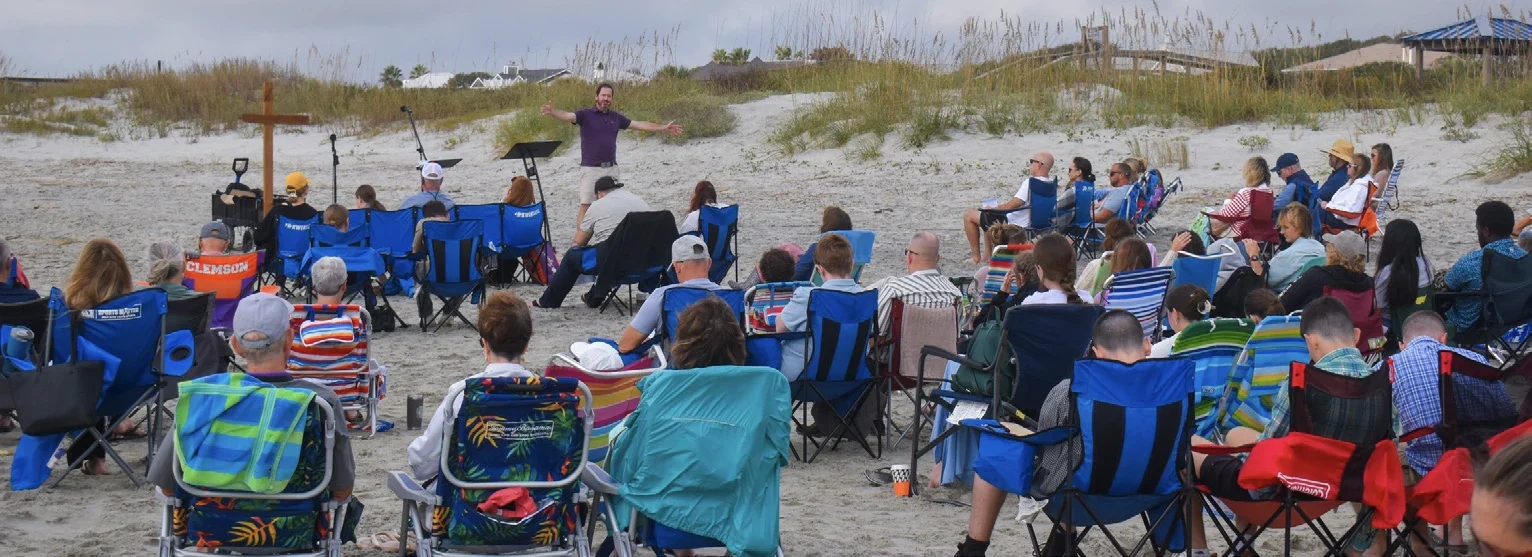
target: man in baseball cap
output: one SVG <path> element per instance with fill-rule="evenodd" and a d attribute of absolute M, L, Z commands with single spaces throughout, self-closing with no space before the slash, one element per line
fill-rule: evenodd
<path fill-rule="evenodd" d="M 245 359 L 247 374 L 275 387 L 309 390 L 329 404 L 338 424 L 332 450 L 333 470 L 329 487 L 334 498 L 344 499 L 350 496 L 355 481 L 355 465 L 346 426 L 339 418 L 342 412 L 342 403 L 338 396 L 326 386 L 304 379 L 296 379 L 287 372 L 287 362 L 293 340 L 289 323 L 293 306 L 281 298 L 265 293 L 257 293 L 244 298 L 236 308 L 230 343 L 236 354 Z M 167 494 L 172 494 L 176 484 L 172 469 L 176 464 L 174 436 L 166 436 L 149 469 L 148 479 Z"/>
<path fill-rule="evenodd" d="M 219 221 L 212 221 L 202 226 L 199 236 L 199 250 L 202 255 L 223 255 L 227 250 L 232 238 L 232 233 L 228 226 Z"/>
<path fill-rule="evenodd" d="M 1364 272 L 1367 249 L 1364 241 L 1355 231 L 1346 231 L 1326 236 L 1326 264 L 1306 270 L 1282 293 L 1281 298 L 1284 307 L 1300 308 L 1325 295 L 1325 287 L 1352 292 L 1364 292 L 1374 288 L 1374 280 Z"/>
<path fill-rule="evenodd" d="M 448 196 L 440 191 L 444 178 L 444 169 L 438 162 L 426 162 L 421 165 L 421 180 L 420 191 L 404 200 L 400 208 L 406 208 L 422 206 L 431 200 L 441 201 L 449 210 L 455 205 L 454 201 Z"/>
<path fill-rule="evenodd" d="M 618 343 L 618 351 L 625 354 L 635 351 L 661 325 L 661 309 L 666 291 L 676 287 L 715 290 L 724 288 L 709 279 L 711 260 L 708 248 L 704 241 L 696 235 L 682 235 L 672 243 L 672 264 L 678 283 L 661 287 L 653 291 L 644 302 L 624 331 Z"/>
<path fill-rule="evenodd" d="M 1275 220 L 1282 210 L 1290 204 L 1295 202 L 1308 206 L 1318 189 L 1317 185 L 1302 168 L 1297 155 L 1293 153 L 1285 153 L 1278 157 L 1273 168 L 1277 175 L 1286 183 L 1286 187 L 1275 198 L 1273 208 L 1273 219 Z"/>

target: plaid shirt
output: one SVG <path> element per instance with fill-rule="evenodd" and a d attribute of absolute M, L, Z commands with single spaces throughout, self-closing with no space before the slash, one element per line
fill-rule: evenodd
<path fill-rule="evenodd" d="M 1455 292 L 1478 291 L 1483 289 L 1482 278 L 1482 267 L 1484 252 L 1489 249 L 1517 259 L 1527 256 L 1527 252 L 1518 247 L 1513 238 L 1507 238 L 1489 243 L 1480 250 L 1475 250 L 1466 254 L 1451 267 L 1444 279 L 1446 288 Z M 1464 297 L 1457 300 L 1445 315 L 1447 321 L 1461 331 L 1470 329 L 1480 321 L 1482 310 L 1482 300 L 1476 297 Z"/>
<path fill-rule="evenodd" d="M 1421 428 L 1435 426 L 1442 421 L 1439 351 L 1446 349 L 1481 363 L 1487 363 L 1483 356 L 1463 349 L 1448 347 L 1430 337 L 1419 337 L 1410 341 L 1404 350 L 1389 359 L 1393 366 L 1393 396 L 1400 423 L 1397 433 L 1401 435 Z M 1462 375 L 1454 375 L 1454 391 L 1460 417 L 1465 421 L 1481 421 L 1516 415 L 1516 407 L 1502 383 L 1485 381 Z M 1443 441 L 1434 433 L 1415 440 L 1405 447 L 1405 463 L 1423 476 L 1432 470 L 1444 452 Z"/>
<path fill-rule="evenodd" d="M 1353 347 L 1346 347 L 1331 352 L 1313 364 L 1313 366 L 1338 375 L 1356 378 L 1365 378 L 1375 371 L 1363 359 L 1359 351 Z M 1346 439 L 1362 437 L 1361 433 L 1367 425 L 1361 420 L 1350 419 L 1346 416 L 1318 415 L 1313 417 L 1316 433 L 1334 434 L 1335 438 Z M 1284 382 L 1274 402 L 1271 413 L 1271 419 L 1258 440 L 1263 440 L 1285 436 L 1289 431 L 1289 383 Z"/>

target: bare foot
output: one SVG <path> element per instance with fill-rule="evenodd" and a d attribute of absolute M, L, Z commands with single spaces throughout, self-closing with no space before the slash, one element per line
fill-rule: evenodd
<path fill-rule="evenodd" d="M 81 467 L 82 474 L 94 476 L 99 475 L 108 475 L 109 472 L 105 463 L 105 458 L 88 458 Z"/>
<path fill-rule="evenodd" d="M 932 489 L 936 489 L 941 487 L 942 466 L 938 462 L 928 478 L 928 488 Z"/>
<path fill-rule="evenodd" d="M 983 262 L 981 257 L 977 255 L 972 255 L 969 260 L 970 263 L 976 265 L 980 264 Z"/>

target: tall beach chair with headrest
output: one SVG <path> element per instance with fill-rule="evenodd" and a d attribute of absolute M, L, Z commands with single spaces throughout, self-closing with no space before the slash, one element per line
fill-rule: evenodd
<path fill-rule="evenodd" d="M 1156 267 L 1151 268 L 1117 273 L 1107 279 L 1102 294 L 1102 303 L 1107 310 L 1122 309 L 1132 313 L 1143 326 L 1145 338 L 1158 341 L 1161 330 L 1160 324 L 1165 316 L 1165 302 L 1174 274 L 1173 268 Z"/>
<path fill-rule="evenodd" d="M 1245 348 L 1237 358 L 1230 376 L 1230 381 L 1218 406 L 1216 422 L 1218 431 L 1222 433 L 1239 426 L 1261 431 L 1271 419 L 1271 411 L 1277 395 L 1287 380 L 1291 362 L 1309 362 L 1307 346 L 1300 333 L 1300 315 L 1273 315 L 1257 323 Z"/>
<path fill-rule="evenodd" d="M 575 380 L 587 386 L 593 396 L 592 402 L 595 418 L 588 448 L 591 462 L 602 462 L 608 453 L 610 442 L 626 417 L 636 410 L 641 396 L 637 384 L 644 377 L 664 369 L 664 363 L 651 356 L 645 356 L 617 370 L 596 370 L 583 366 L 574 355 L 560 352 L 551 358 L 542 375 L 547 378 L 562 378 Z"/>
<path fill-rule="evenodd" d="M 158 547 L 159 557 L 187 557 L 217 553 L 322 557 L 342 556 L 341 532 L 346 521 L 346 501 L 333 498 L 329 485 L 334 473 L 333 446 L 338 426 L 334 408 L 307 389 L 272 387 L 244 374 L 226 374 L 185 383 L 181 386 L 173 467 L 177 485 L 172 496 L 155 489 L 153 497 L 162 509 Z M 270 420 L 260 411 L 267 401 L 271 402 Z M 248 393 L 242 399 L 224 394 L 236 390 Z M 255 439 L 229 432 L 253 432 Z M 271 439 L 266 446 L 253 441 L 259 438 Z"/>
<path fill-rule="evenodd" d="M 435 297 L 442 305 L 433 315 L 421 315 L 421 327 L 423 332 L 435 323 L 437 330 L 455 318 L 477 332 L 476 325 L 463 314 L 461 309 L 464 302 L 477 305 L 484 293 L 483 276 L 478 265 L 478 256 L 482 241 L 483 224 L 479 221 L 439 222 L 427 221 L 423 226 L 428 267 L 420 286 L 424 290 L 417 299 L 427 303 L 427 295 Z"/>
<path fill-rule="evenodd" d="M 442 431 L 440 471 L 433 487 L 427 489 L 404 471 L 389 472 L 388 488 L 403 501 L 404 513 L 399 540 L 406 540 L 412 532 L 418 541 L 416 556 L 516 555 L 587 557 L 592 554 L 582 511 L 576 507 L 588 502 L 578 481 L 589 459 L 588 447 L 594 419 L 591 393 L 583 384 L 571 379 L 506 377 L 467 380 L 455 383 L 446 395 L 448 400 L 461 399 L 461 405 L 445 405 L 449 426 Z"/>
<path fill-rule="evenodd" d="M 720 207 L 704 204 L 699 210 L 699 234 L 708 247 L 712 264 L 709 273 L 709 279 L 716 283 L 722 283 L 732 267 L 736 280 L 738 277 L 738 249 L 739 205 L 731 205 Z"/>
<path fill-rule="evenodd" d="M 853 250 L 853 265 L 851 279 L 859 282 L 862 269 L 871 261 L 876 236 L 875 232 L 866 230 L 842 230 L 821 234 L 821 238 L 832 234 L 839 235 L 848 240 Z M 823 285 L 824 280 L 816 268 L 812 274 L 810 281 L 815 286 Z"/>
<path fill-rule="evenodd" d="M 1396 161 L 1391 171 L 1387 182 L 1380 191 L 1374 190 L 1375 196 L 1368 200 L 1368 209 L 1371 214 L 1371 225 L 1360 228 L 1366 242 L 1368 255 L 1371 253 L 1371 241 L 1387 223 L 1391 211 L 1398 209 L 1400 205 L 1398 189 L 1399 180 L 1405 166 L 1405 159 L 1400 158 Z M 1369 219 L 1364 215 L 1363 221 L 1365 225 Z"/>
<path fill-rule="evenodd" d="M 792 420 L 799 426 L 808 427 L 810 403 L 822 403 L 831 409 L 835 420 L 834 424 L 816 424 L 821 428 L 829 428 L 829 434 L 823 442 L 810 435 L 802 435 L 802 453 L 793 448 L 795 455 L 805 463 L 811 462 L 827 447 L 837 443 L 842 434 L 848 435 L 873 457 L 878 458 L 882 451 L 882 438 L 878 437 L 876 451 L 864 438 L 870 431 L 861 431 L 854 421 L 861 407 L 876 398 L 876 377 L 868 363 L 868 348 L 876 331 L 878 294 L 876 289 L 853 293 L 817 288 L 810 293 L 807 311 L 803 373 L 790 384 L 794 410 L 801 410 L 801 415 L 795 414 Z"/>
<path fill-rule="evenodd" d="M 265 252 L 256 251 L 241 254 L 203 255 L 188 256 L 184 272 L 189 287 L 197 292 L 214 293 L 215 297 L 212 325 L 217 328 L 227 329 L 232 326 L 233 315 L 240 300 L 256 291 L 259 274 Z"/>
<path fill-rule="evenodd" d="M 289 320 L 294 339 L 286 367 L 291 375 L 325 384 L 340 397 L 343 407 L 336 411 L 361 412 L 366 423 L 356 426 L 367 431 L 370 438 L 379 428 L 378 407 L 385 393 L 387 368 L 371 358 L 371 316 L 358 305 L 342 305 L 336 306 L 299 304 L 295 306 Z"/>
<path fill-rule="evenodd" d="M 925 389 L 942 376 L 941 364 L 935 361 L 924 361 L 920 356 L 923 348 L 929 346 L 956 353 L 963 315 L 960 298 L 955 297 L 943 307 L 924 307 L 914 304 L 906 304 L 903 299 L 895 298 L 890 303 L 890 330 L 873 345 L 878 357 L 878 374 L 884 385 L 885 415 L 889 421 L 890 428 L 884 431 L 891 433 L 897 430 L 898 434 L 890 446 L 895 448 L 914 428 L 916 423 L 913 419 L 902 428 L 893 422 L 894 391 L 902 391 L 913 406 L 915 414 L 921 411 L 912 390 Z M 933 378 L 932 382 L 922 383 L 920 377 Z M 929 369 L 920 369 L 920 365 L 930 365 Z"/>
<path fill-rule="evenodd" d="M 776 369 L 747 366 L 720 366 L 655 374 L 639 383 L 645 394 L 639 410 L 628 421 L 604 466 L 586 465 L 583 482 L 596 493 L 593 503 L 607 529 L 607 536 L 619 556 L 637 556 L 641 546 L 659 554 L 668 550 L 726 548 L 730 555 L 745 557 L 779 556 L 780 469 L 789 463 L 791 390 L 784 376 Z M 716 443 L 691 442 L 705 437 Z M 670 470 L 665 474 L 648 473 L 657 469 Z"/>
<path fill-rule="evenodd" d="M 1170 285 L 1172 289 L 1183 284 L 1191 284 L 1201 287 L 1211 298 L 1217 291 L 1217 282 L 1224 257 L 1240 256 L 1225 244 L 1216 253 L 1199 256 L 1185 252 L 1179 252 L 1171 267 L 1174 272 L 1174 276 Z"/>
<path fill-rule="evenodd" d="M 1200 436 L 1209 437 L 1215 428 L 1217 406 L 1230 386 L 1231 378 L 1239 360 L 1255 330 L 1255 324 L 1247 319 L 1217 318 L 1193 322 L 1177 335 L 1171 349 L 1171 356 L 1191 361 L 1194 366 L 1194 394 L 1196 430 Z"/>
<path fill-rule="evenodd" d="M 979 476 L 1005 491 L 1026 494 L 1032 491 L 1032 458 L 1038 447 L 1066 442 L 1080 443 L 1084 458 L 1080 462 L 1069 456 L 1071 471 L 1061 488 L 1049 498 L 1043 512 L 1055 522 L 1055 534 L 1062 537 L 1064 555 L 1075 555 L 1080 541 L 1098 528 L 1118 555 L 1129 556 L 1152 547 L 1155 554 L 1183 551 L 1187 537 L 1184 505 L 1191 493 L 1183 483 L 1193 425 L 1191 396 L 1193 368 L 1190 362 L 1173 358 L 1144 360 L 1131 365 L 1096 359 L 1082 359 L 1075 364 L 1070 391 L 1070 424 L 1034 434 L 1031 439 L 1015 436 L 992 420 L 964 420 L 964 425 L 981 429 L 980 454 L 974 465 Z M 1146 530 L 1140 539 L 1120 541 L 1106 526 L 1141 518 Z M 1028 530 L 1037 554 L 1054 554 L 1044 550 L 1029 524 Z"/>
<path fill-rule="evenodd" d="M 61 292 L 54 288 L 49 303 L 54 313 L 52 324 L 52 360 L 56 363 L 84 360 L 100 360 L 105 362 L 104 387 L 97 403 L 97 414 L 103 417 L 115 417 L 102 429 L 87 428 L 74 441 L 89 444 L 86 454 L 96 447 L 100 447 L 136 486 L 141 486 L 141 475 L 135 472 L 120 455 L 107 434 L 130 417 L 134 410 L 157 397 L 162 375 L 162 355 L 168 299 L 165 290 L 148 288 L 119 296 L 88 309 L 68 310 Z M 50 486 L 57 486 L 81 462 L 72 462 Z M 149 440 L 155 439 L 158 432 L 150 431 Z M 150 455 L 155 449 L 150 442 Z M 62 435 L 52 436 L 62 441 Z"/>
<path fill-rule="evenodd" d="M 979 300 L 980 305 L 987 304 L 998 294 L 1006 276 L 1011 270 L 1016 257 L 1021 253 L 1032 249 L 1032 244 L 1010 244 L 994 247 L 991 254 Z M 1008 294 L 1015 294 L 1017 289 L 1014 285 Z"/>

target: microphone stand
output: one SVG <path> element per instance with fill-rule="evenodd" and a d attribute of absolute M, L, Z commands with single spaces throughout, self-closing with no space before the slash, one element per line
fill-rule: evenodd
<path fill-rule="evenodd" d="M 332 203 L 338 203 L 338 171 L 339 159 L 336 147 L 336 142 L 337 138 L 336 134 L 330 134 L 329 139 L 331 144 L 332 156 Z"/>
<path fill-rule="evenodd" d="M 418 131 L 416 124 L 413 118 L 413 111 L 406 106 L 401 106 L 400 110 L 407 114 L 412 130 L 414 137 L 417 142 L 417 152 L 419 156 L 419 164 L 423 165 L 424 163 L 428 162 Z"/>

